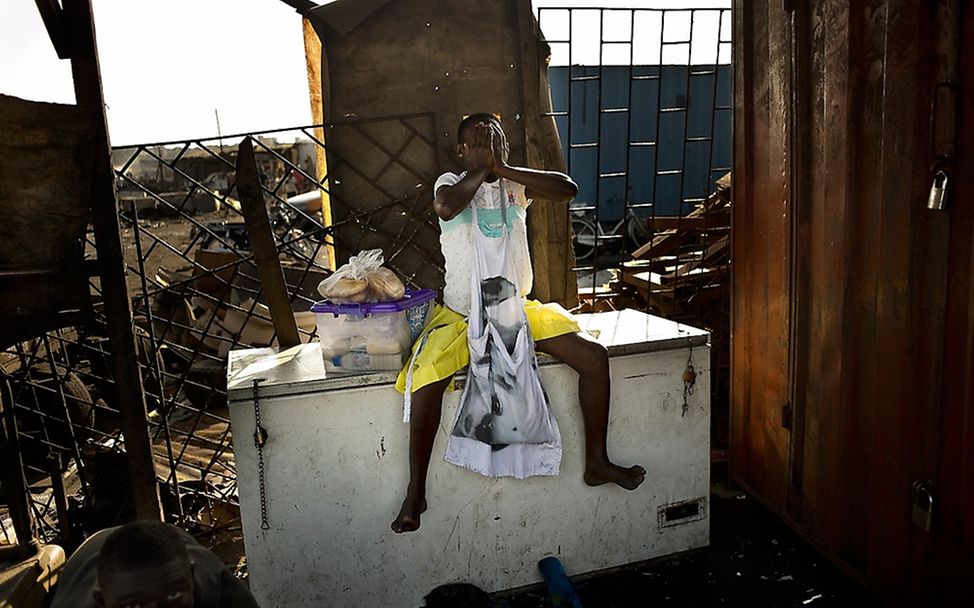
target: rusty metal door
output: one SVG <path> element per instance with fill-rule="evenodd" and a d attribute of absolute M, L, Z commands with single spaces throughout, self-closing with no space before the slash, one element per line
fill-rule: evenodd
<path fill-rule="evenodd" d="M 961 130 L 972 125 L 971 80 L 974 54 L 960 50 L 972 31 L 972 11 L 956 0 L 917 3 L 904 0 L 873 0 L 854 3 L 820 0 L 813 2 L 736 2 L 735 10 L 735 134 L 735 165 L 732 408 L 732 468 L 735 476 L 834 560 L 891 600 L 912 605 L 953 605 L 964 596 L 957 573 L 972 561 L 972 525 L 960 514 L 974 505 L 971 366 L 972 358 L 972 160 Z M 933 180 L 941 169 L 950 176 L 945 208 L 928 209 Z M 913 489 L 915 482 L 927 483 L 936 505 L 925 531 L 928 505 Z"/>

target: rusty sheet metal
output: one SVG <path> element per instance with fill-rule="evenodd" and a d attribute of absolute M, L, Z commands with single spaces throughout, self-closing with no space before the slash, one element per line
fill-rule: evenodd
<path fill-rule="evenodd" d="M 945 21 L 934 3 L 881 0 L 852 3 L 824 0 L 810 3 L 736 3 L 737 40 L 735 78 L 734 332 L 732 389 L 733 473 L 833 559 L 896 603 L 940 598 L 940 605 L 952 605 L 970 594 L 957 585 L 959 566 L 971 562 L 972 526 L 959 515 L 974 504 L 971 377 L 972 337 L 971 159 L 960 151 L 955 166 L 954 207 L 945 212 L 929 211 L 925 205 L 932 178 L 931 97 L 938 75 L 938 32 L 954 20 L 971 30 L 971 11 Z M 931 534 L 910 523 L 912 482 L 931 479 L 941 506 Z M 970 91 L 971 53 L 967 53 L 961 87 Z M 969 126 L 974 115 L 970 101 L 960 111 Z M 791 431 L 780 407 L 791 401 Z M 790 119 L 790 129 L 775 128 Z"/>
<path fill-rule="evenodd" d="M 94 130 L 82 110 L 75 106 L 28 101 L 0 95 L 0 203 L 0 346 L 7 346 L 17 341 L 78 320 L 79 312 L 89 307 L 87 276 L 83 271 L 84 239 L 88 221 L 93 159 L 89 152 L 94 142 Z"/>

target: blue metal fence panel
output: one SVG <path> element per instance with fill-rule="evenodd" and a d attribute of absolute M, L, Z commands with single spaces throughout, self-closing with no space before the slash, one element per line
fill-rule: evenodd
<path fill-rule="evenodd" d="M 636 65 L 631 66 L 558 66 L 549 68 L 553 109 L 557 115 L 556 120 L 570 172 L 580 187 L 575 206 L 594 206 L 598 195 L 597 213 L 600 221 L 613 222 L 623 217 L 626 201 L 640 215 L 684 215 L 693 209 L 692 203 L 709 195 L 714 190 L 713 181 L 729 170 L 731 159 L 731 66 Z"/>

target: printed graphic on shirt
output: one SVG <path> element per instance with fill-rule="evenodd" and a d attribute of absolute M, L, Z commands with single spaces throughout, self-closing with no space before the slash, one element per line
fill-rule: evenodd
<path fill-rule="evenodd" d="M 478 224 L 483 234 L 490 238 L 498 238 L 502 235 L 503 223 L 502 211 L 498 209 L 478 209 Z M 449 221 L 441 221 L 441 233 L 447 233 L 463 225 L 468 225 L 472 223 L 472 211 L 468 208 Z M 509 233 L 513 234 L 517 222 L 525 222 L 526 211 L 524 207 L 510 207 L 507 211 L 507 226 Z"/>

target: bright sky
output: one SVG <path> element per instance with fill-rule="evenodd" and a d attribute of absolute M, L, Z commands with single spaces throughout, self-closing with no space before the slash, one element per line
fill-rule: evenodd
<path fill-rule="evenodd" d="M 278 0 L 93 0 L 103 84 L 113 146 L 217 135 L 216 110 L 223 134 L 305 125 L 311 122 L 300 15 Z M 36 100 L 74 103 L 69 62 L 57 59 L 33 0 L 0 0 L 0 93 Z M 721 23 L 717 12 L 698 12 L 693 26 L 693 51 L 685 46 L 665 47 L 663 63 L 686 63 L 689 52 L 694 63 L 711 63 L 718 52 L 715 33 L 720 24 L 722 40 L 730 40 L 729 21 Z M 605 64 L 628 63 L 631 52 L 635 63 L 659 63 L 660 47 L 639 42 L 658 38 L 661 24 L 659 13 L 637 13 L 637 42 L 630 52 L 628 45 L 604 45 L 602 59 Z M 732 0 L 534 0 L 535 7 L 729 8 Z M 598 63 L 598 11 L 576 15 L 570 28 L 573 41 L 571 63 Z M 630 39 L 630 13 L 608 11 L 603 27 L 606 38 Z M 542 12 L 542 26 L 548 39 L 564 38 L 569 30 L 567 12 Z M 688 13 L 666 19 L 665 40 L 687 39 L 690 29 Z M 568 64 L 567 45 L 553 45 L 553 65 Z M 720 63 L 729 61 L 729 44 L 720 47 Z"/>

